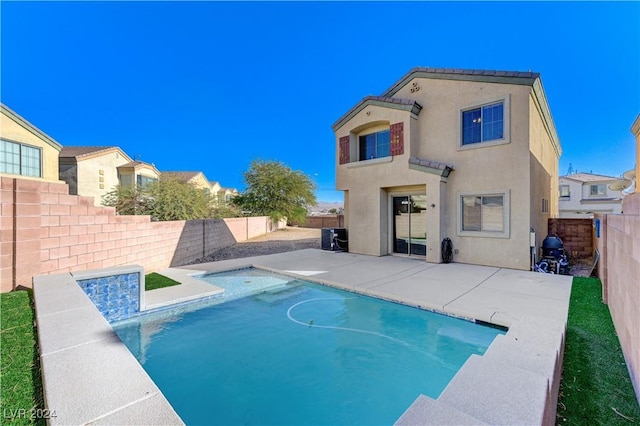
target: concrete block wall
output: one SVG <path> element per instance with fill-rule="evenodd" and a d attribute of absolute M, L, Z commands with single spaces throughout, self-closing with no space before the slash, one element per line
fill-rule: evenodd
<path fill-rule="evenodd" d="M 606 215 L 606 256 L 604 260 L 606 264 L 605 271 L 607 294 L 606 298 L 615 328 L 618 335 L 637 398 L 640 404 L 640 326 L 640 265 L 640 192 L 625 197 L 623 204 L 623 215 Z"/>
<path fill-rule="evenodd" d="M 151 222 L 149 216 L 117 216 L 113 208 L 94 206 L 93 198 L 68 195 L 68 185 L 35 180 L 17 179 L 2 176 L 0 180 L 1 200 L 0 292 L 9 291 L 19 286 L 31 287 L 32 276 L 137 264 L 142 265 L 148 273 L 169 267 L 183 265 L 194 259 L 205 256 L 219 249 L 273 230 L 281 224 L 272 224 L 267 217 L 258 217 L 230 219 L 158 222 Z"/>
<path fill-rule="evenodd" d="M 549 232 L 550 235 L 557 235 L 564 242 L 565 251 L 570 259 L 578 259 L 591 257 L 594 251 L 593 230 L 593 219 L 575 219 L 553 218 L 548 220 Z"/>

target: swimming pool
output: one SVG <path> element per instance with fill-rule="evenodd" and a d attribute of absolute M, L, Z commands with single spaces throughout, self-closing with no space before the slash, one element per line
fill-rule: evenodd
<path fill-rule="evenodd" d="M 500 331 L 462 320 L 290 278 L 244 270 L 205 278 L 226 288 L 232 297 L 211 300 L 114 324 L 115 330 L 187 424 L 392 424 L 421 393 L 436 398 L 471 354 L 482 354 Z"/>

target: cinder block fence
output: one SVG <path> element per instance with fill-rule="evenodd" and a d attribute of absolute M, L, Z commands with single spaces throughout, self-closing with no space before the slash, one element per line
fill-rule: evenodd
<path fill-rule="evenodd" d="M 113 208 L 94 206 L 92 197 L 69 195 L 67 184 L 6 177 L 0 177 L 0 291 L 7 292 L 19 286 L 32 287 L 32 276 L 137 264 L 144 266 L 146 273 L 172 266 L 179 266 L 212 253 L 219 249 L 273 231 L 283 224 L 273 224 L 268 217 L 260 217 L 158 222 L 151 222 L 149 216 L 118 216 Z"/>

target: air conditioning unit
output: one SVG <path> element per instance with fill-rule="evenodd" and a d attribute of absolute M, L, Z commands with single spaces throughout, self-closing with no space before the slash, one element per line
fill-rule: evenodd
<path fill-rule="evenodd" d="M 338 251 L 348 251 L 348 247 L 347 230 L 344 228 L 322 228 L 321 237 L 321 247 L 323 250 Z"/>

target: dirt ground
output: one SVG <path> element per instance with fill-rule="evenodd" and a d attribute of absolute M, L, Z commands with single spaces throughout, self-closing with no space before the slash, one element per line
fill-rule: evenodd
<path fill-rule="evenodd" d="M 296 227 L 287 227 L 282 229 L 221 249 L 203 258 L 197 259 L 189 264 L 194 264 L 263 255 L 304 249 L 309 248 L 320 248 L 321 229 L 317 229 Z"/>

